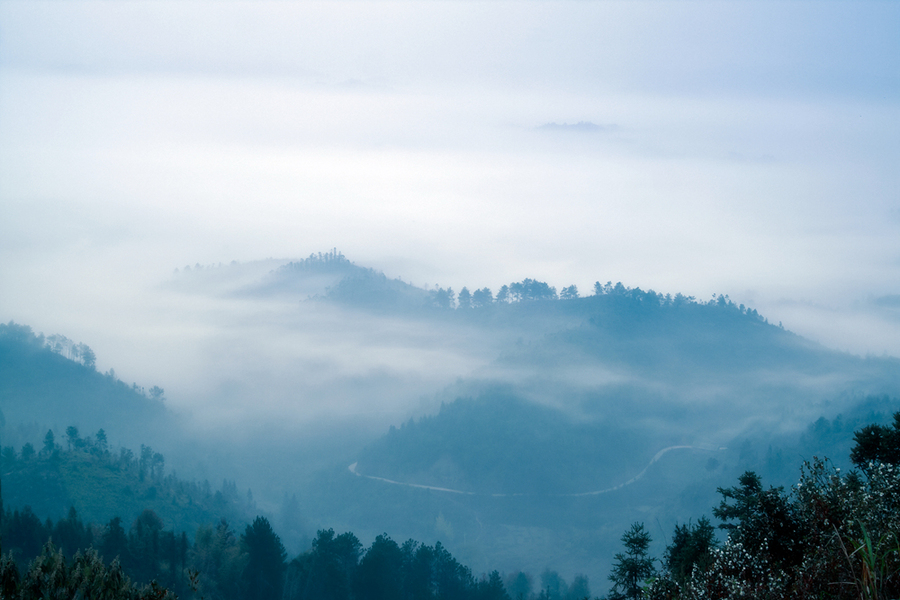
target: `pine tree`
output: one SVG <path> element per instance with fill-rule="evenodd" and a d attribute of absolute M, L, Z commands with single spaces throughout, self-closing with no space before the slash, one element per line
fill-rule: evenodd
<path fill-rule="evenodd" d="M 643 523 L 634 523 L 621 539 L 625 547 L 625 552 L 616 554 L 614 558 L 614 566 L 609 578 L 614 584 L 609 593 L 609 598 L 623 598 L 632 599 L 641 597 L 644 582 L 655 574 L 654 560 L 648 556 L 648 547 L 652 540 L 649 533 L 644 529 Z"/>
<path fill-rule="evenodd" d="M 246 586 L 246 598 L 257 600 L 281 599 L 287 553 L 279 537 L 274 531 L 266 518 L 258 516 L 250 526 L 249 524 L 241 538 L 241 543 L 248 555 L 248 563 L 244 572 L 244 578 Z"/>

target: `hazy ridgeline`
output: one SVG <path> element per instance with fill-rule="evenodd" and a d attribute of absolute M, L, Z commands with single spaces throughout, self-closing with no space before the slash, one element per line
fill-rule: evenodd
<path fill-rule="evenodd" d="M 774 485 L 795 483 L 799 460 L 820 454 L 846 463 L 853 430 L 868 422 L 884 422 L 899 406 L 900 362 L 890 357 L 861 357 L 829 350 L 770 323 L 755 311 L 719 295 L 708 302 L 599 282 L 593 290 L 559 289 L 531 278 L 490 289 L 421 288 L 352 263 L 336 251 L 304 259 L 181 269 L 156 291 L 173 302 L 158 327 L 172 334 L 164 355 L 151 362 L 156 380 L 131 385 L 120 381 L 112 369 L 99 374 L 91 349 L 58 336 L 42 337 L 11 323 L 0 330 L 0 397 L 2 445 L 21 455 L 25 443 L 40 450 L 50 429 L 60 444 L 88 439 L 102 428 L 111 447 L 153 447 L 165 463 L 133 485 L 105 478 L 118 492 L 102 495 L 72 474 L 142 473 L 141 453 L 94 472 L 69 464 L 66 477 L 44 479 L 46 487 L 29 489 L 25 479 L 4 476 L 4 500 L 10 505 L 44 502 L 40 517 L 63 518 L 71 505 L 95 522 L 106 522 L 119 512 L 126 522 L 153 501 L 167 525 L 193 536 L 198 525 L 216 520 L 216 487 L 202 481 L 227 481 L 218 491 L 238 531 L 259 511 L 269 517 L 291 556 L 307 548 L 319 529 L 354 532 L 366 547 L 381 533 L 433 546 L 439 541 L 475 573 L 556 570 L 570 582 L 583 573 L 601 590 L 624 530 L 636 520 L 646 523 L 660 549 L 676 524 L 706 513 L 716 504 L 716 487 L 731 485 L 742 471 L 753 469 Z M 132 373 L 139 360 L 122 355 Z M 145 360 L 148 347 L 134 342 Z"/>

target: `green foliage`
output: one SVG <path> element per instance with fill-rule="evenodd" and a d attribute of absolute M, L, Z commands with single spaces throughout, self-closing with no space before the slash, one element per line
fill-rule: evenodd
<path fill-rule="evenodd" d="M 241 538 L 241 544 L 248 557 L 248 561 L 244 571 L 244 578 L 246 599 L 254 600 L 276 600 L 282 596 L 283 578 L 287 554 L 278 536 L 274 531 L 266 518 L 258 516 L 246 529 Z"/>
<path fill-rule="evenodd" d="M 121 524 L 121 518 L 115 516 L 106 527 L 103 533 L 100 548 L 101 554 L 106 561 L 117 559 L 130 564 L 131 560 L 128 545 L 129 541 L 124 529 Z"/>
<path fill-rule="evenodd" d="M 644 528 L 643 523 L 634 523 L 628 531 L 620 538 L 625 548 L 625 552 L 616 554 L 614 558 L 614 566 L 608 578 L 614 583 L 609 593 L 610 598 L 621 598 L 633 599 L 641 597 L 646 582 L 655 574 L 654 559 L 648 556 L 649 545 L 652 540 L 650 535 Z"/>
<path fill-rule="evenodd" d="M 33 560 L 24 575 L 20 575 L 15 562 L 8 557 L 0 558 L 0 597 L 11 600 L 40 600 L 82 598 L 95 598 L 107 600 L 174 600 L 176 595 L 154 583 L 140 587 L 132 583 L 124 573 L 119 563 L 115 561 L 107 567 L 95 551 L 77 552 L 69 563 L 61 550 L 56 550 L 51 543 L 47 543 L 40 555 Z"/>
<path fill-rule="evenodd" d="M 798 565 L 802 559 L 801 541 L 802 526 L 794 505 L 781 488 L 771 488 L 764 490 L 759 477 L 753 472 L 745 472 L 739 479 L 739 487 L 717 489 L 723 498 L 719 506 L 713 509 L 713 515 L 724 522 L 720 527 L 729 531 L 733 542 L 740 544 L 750 552 L 758 555 L 764 552 L 768 563 L 781 570 Z"/>
<path fill-rule="evenodd" d="M 0 457 L 3 463 L 5 501 L 12 506 L 30 506 L 42 515 L 64 515 L 71 506 L 90 521 L 105 522 L 117 515 L 137 516 L 146 508 L 151 509 L 165 521 L 182 530 L 194 531 L 202 524 L 226 518 L 235 522 L 247 522 L 254 507 L 248 499 L 239 493 L 233 482 L 224 481 L 220 490 L 214 492 L 208 483 L 190 482 L 165 473 L 165 457 L 148 446 L 141 446 L 140 456 L 125 448 L 110 451 L 104 430 L 100 430 L 95 437 L 82 437 L 76 427 L 68 427 L 66 439 L 67 449 L 57 446 L 52 430 L 47 432 L 41 453 L 30 453 L 25 449 L 19 456 L 8 446 Z"/>
<path fill-rule="evenodd" d="M 483 308 L 489 306 L 493 303 L 493 298 L 491 290 L 486 287 L 476 290 L 472 293 L 471 304 L 473 308 Z"/>
<path fill-rule="evenodd" d="M 149 397 L 137 386 L 128 386 L 110 374 L 104 375 L 95 370 L 93 352 L 83 344 L 71 344 L 61 336 L 45 337 L 34 333 L 29 327 L 10 323 L 0 325 L 0 408 L 5 418 L 7 431 L 27 422 L 45 426 L 52 423 L 76 424 L 83 429 L 114 431 L 124 437 L 133 436 L 145 439 L 164 430 L 171 431 L 172 419 L 162 403 Z M 45 452 L 52 453 L 53 449 L 45 447 Z"/>
<path fill-rule="evenodd" d="M 83 590 L 78 570 L 92 570 L 91 590 L 107 589 L 106 598 L 168 598 L 193 591 L 210 600 L 234 600 L 246 598 L 360 599 L 397 598 L 432 600 L 510 600 L 497 570 L 476 579 L 469 568 L 459 563 L 441 543 L 430 546 L 409 540 L 400 547 L 386 535 L 379 536 L 365 552 L 355 535 L 348 532 L 337 536 L 332 529 L 320 531 L 310 550 L 291 561 L 284 578 L 286 551 L 266 518 L 257 517 L 238 539 L 224 520 L 215 527 L 201 526 L 192 545 L 185 534 L 165 529 L 161 518 L 152 510 L 143 510 L 127 530 L 121 519 L 115 516 L 106 526 L 85 525 L 74 509 L 54 525 L 49 519 L 44 524 L 29 508 L 4 513 L 2 537 L 7 552 L 0 567 L 0 584 L 5 598 L 42 598 L 99 597 Z M 110 576 L 122 585 L 111 590 L 103 578 L 104 561 L 111 561 Z M 14 557 L 18 557 L 23 567 L 28 563 L 29 555 L 38 557 L 23 577 Z M 50 536 L 62 545 L 61 549 L 39 550 Z M 585 591 L 588 583 L 584 580 L 571 589 Z M 562 593 L 559 600 L 583 600 Z M 92 546 L 100 552 L 82 550 Z M 562 590 L 567 588 L 557 575 Z"/>
<path fill-rule="evenodd" d="M 871 463 L 879 463 L 900 464 L 900 411 L 894 414 L 892 427 L 882 426 L 874 424 L 867 426 L 854 434 L 855 443 L 850 456 L 854 464 L 863 469 L 868 469 Z"/>
<path fill-rule="evenodd" d="M 243 578 L 248 561 L 247 553 L 241 546 L 235 533 L 223 518 L 216 526 L 204 525 L 198 528 L 190 555 L 190 564 L 197 574 L 197 588 L 201 597 L 210 600 L 240 600 L 243 596 Z"/>
<path fill-rule="evenodd" d="M 530 577 L 525 573 L 520 571 L 511 575 L 507 580 L 506 586 L 512 600 L 526 600 L 531 597 L 532 587 L 532 583 Z"/>
<path fill-rule="evenodd" d="M 765 489 L 756 473 L 746 472 L 740 477 L 738 486 L 719 490 L 724 498 L 713 514 L 724 521 L 730 536 L 721 547 L 712 547 L 703 562 L 695 562 L 689 578 L 680 557 L 697 529 L 678 527 L 671 546 L 667 549 L 666 572 L 648 588 L 648 598 L 720 599 L 813 598 L 825 600 L 891 599 L 900 596 L 900 466 L 881 459 L 866 462 L 864 473 L 843 474 L 827 461 L 816 458 L 802 466 L 799 482 L 788 495 L 780 488 Z M 867 447 L 877 429 L 867 426 L 856 435 L 858 452 L 883 448 L 881 442 Z M 701 534 L 702 539 L 709 539 L 707 522 Z"/>
<path fill-rule="evenodd" d="M 516 282 L 509 285 L 508 290 L 508 301 L 513 302 L 523 302 L 541 300 L 554 300 L 558 299 L 555 287 L 549 286 L 547 283 L 527 278 L 520 282 Z"/>
<path fill-rule="evenodd" d="M 463 287 L 460 291 L 457 298 L 458 302 L 458 308 L 463 310 L 467 309 L 472 308 L 472 295 L 466 287 Z"/>
<path fill-rule="evenodd" d="M 454 302 L 455 294 L 451 287 L 446 289 L 442 288 L 438 288 L 429 292 L 431 299 L 432 305 L 437 308 L 444 309 L 449 309 L 454 307 Z"/>
<path fill-rule="evenodd" d="M 51 539 L 56 545 L 53 551 L 65 559 L 77 560 L 88 548 L 98 548 L 103 559 L 116 565 L 133 580 L 142 583 L 161 582 L 171 590 L 187 590 L 186 571 L 187 535 L 176 536 L 173 530 L 164 531 L 161 521 L 152 511 L 145 511 L 136 519 L 127 535 L 121 525 L 121 520 L 117 516 L 104 528 L 83 523 L 74 508 L 70 509 L 68 516 L 55 524 L 49 519 L 42 523 L 28 507 L 20 510 L 8 511 L 3 515 L 2 531 L 3 547 L 9 560 L 22 568 L 41 554 L 41 548 Z"/>
<path fill-rule="evenodd" d="M 359 559 L 362 546 L 356 536 L 349 532 L 336 536 L 333 529 L 319 531 L 317 537 L 313 541 L 311 550 L 292 561 L 288 568 L 286 592 L 290 598 L 309 600 L 342 600 L 351 598 Z"/>
<path fill-rule="evenodd" d="M 713 528 L 709 521 L 706 517 L 701 517 L 696 524 L 676 525 L 671 544 L 666 549 L 664 560 L 665 568 L 678 585 L 683 585 L 690 579 L 695 568 L 704 571 L 709 568 L 712 558 L 712 551 L 717 545 Z"/>
<path fill-rule="evenodd" d="M 415 600 L 509 600 L 499 573 L 494 571 L 476 581 L 469 569 L 460 563 L 438 542 L 432 547 L 410 540 L 400 546 L 385 534 L 377 536 L 372 545 L 364 552 L 357 538 L 351 532 L 337 535 L 331 529 L 319 531 L 310 551 L 300 555 L 289 564 L 284 593 L 285 600 L 382 600 L 404 599 Z"/>
<path fill-rule="evenodd" d="M 391 600 L 402 597 L 403 579 L 403 553 L 399 545 L 385 534 L 378 535 L 359 563 L 356 574 L 355 591 L 357 600 Z"/>
<path fill-rule="evenodd" d="M 49 528 L 36 516 L 30 507 L 26 506 L 22 509 L 11 510 L 7 508 L 2 520 L 2 533 L 3 549 L 12 559 L 21 564 L 25 564 L 40 553 L 42 547 L 52 533 L 52 523 Z"/>
<path fill-rule="evenodd" d="M 48 430 L 44 438 L 43 453 L 47 455 L 51 454 L 57 447 L 55 442 L 55 438 L 54 434 L 52 430 Z"/>
<path fill-rule="evenodd" d="M 580 296 L 576 285 L 572 285 L 562 289 L 560 293 L 560 300 L 569 300 L 576 299 Z"/>
<path fill-rule="evenodd" d="M 476 591 L 476 597 L 480 600 L 510 600 L 505 588 L 501 577 L 498 571 L 494 570 L 487 576 L 479 580 Z"/>
<path fill-rule="evenodd" d="M 804 587 L 816 589 L 823 586 L 820 578 L 833 581 L 838 580 L 848 587 L 846 597 L 851 597 L 850 587 L 857 592 L 852 597 L 894 598 L 900 595 L 900 549 L 897 542 L 900 529 L 900 467 L 882 462 L 868 470 L 864 478 L 852 473 L 845 475 L 825 461 L 817 459 L 804 465 L 796 492 L 797 503 L 804 518 L 808 555 L 800 574 Z M 873 586 L 880 588 L 877 596 L 872 594 Z"/>

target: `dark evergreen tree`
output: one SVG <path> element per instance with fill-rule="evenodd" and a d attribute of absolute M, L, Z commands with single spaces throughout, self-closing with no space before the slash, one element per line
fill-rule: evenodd
<path fill-rule="evenodd" d="M 706 517 L 701 517 L 696 524 L 676 525 L 672 542 L 665 551 L 664 564 L 672 579 L 680 585 L 684 584 L 691 576 L 695 566 L 704 571 L 712 561 L 711 551 L 716 547 L 714 528 Z"/>
<path fill-rule="evenodd" d="M 21 457 L 23 461 L 30 461 L 35 457 L 36 453 L 34 448 L 31 443 L 25 443 L 22 448 Z"/>
<path fill-rule="evenodd" d="M 283 589 L 283 578 L 287 554 L 278 535 L 273 530 L 268 520 L 264 517 L 258 516 L 250 526 L 249 524 L 241 537 L 241 544 L 248 556 L 248 561 L 244 573 L 245 597 L 251 600 L 277 600 L 281 598 Z"/>
<path fill-rule="evenodd" d="M 3 551 L 11 554 L 19 565 L 23 566 L 34 557 L 40 553 L 43 546 L 50 536 L 51 531 L 33 512 L 30 507 L 25 506 L 21 512 L 15 509 L 11 515 L 7 514 L 4 518 Z"/>
<path fill-rule="evenodd" d="M 513 600 L 526 600 L 531 597 L 532 589 L 532 583 L 529 575 L 520 571 L 508 577 L 507 584 L 507 589 L 509 594 Z"/>
<path fill-rule="evenodd" d="M 742 544 L 756 554 L 769 554 L 769 563 L 785 570 L 802 562 L 802 528 L 795 508 L 781 487 L 764 490 L 760 478 L 756 473 L 748 471 L 739 477 L 740 486 L 717 490 L 723 498 L 719 506 L 712 511 L 714 516 L 724 522 L 718 527 L 728 530 L 731 539 Z"/>
<path fill-rule="evenodd" d="M 567 597 L 570 600 L 590 600 L 590 589 L 588 577 L 580 574 L 575 576 L 572 583 L 569 587 Z"/>
<path fill-rule="evenodd" d="M 129 533 L 128 546 L 128 563 L 123 563 L 123 567 L 130 573 L 135 580 L 144 583 L 160 579 L 162 574 L 161 561 L 160 533 L 163 529 L 163 522 L 153 510 L 145 509 L 135 520 Z"/>
<path fill-rule="evenodd" d="M 48 455 L 54 452 L 56 448 L 55 437 L 52 430 L 48 430 L 45 436 L 43 445 L 42 452 Z"/>
<path fill-rule="evenodd" d="M 398 544 L 385 534 L 378 536 L 360 561 L 356 573 L 355 587 L 357 600 L 393 600 L 402 597 L 403 569 L 403 555 Z"/>
<path fill-rule="evenodd" d="M 489 306 L 493 303 L 493 298 L 491 290 L 486 287 L 472 293 L 471 303 L 474 308 L 477 308 Z"/>
<path fill-rule="evenodd" d="M 432 588 L 434 549 L 429 546 L 408 539 L 401 547 L 404 569 L 404 580 L 406 597 L 412 600 L 430 600 L 432 596 Z"/>
<path fill-rule="evenodd" d="M 175 595 L 154 583 L 142 587 L 134 586 L 116 561 L 107 567 L 94 550 L 76 553 L 69 563 L 62 552 L 55 549 L 51 543 L 47 543 L 40 555 L 35 558 L 23 575 L 19 574 L 16 564 L 7 556 L 0 558 L 0 597 L 7 599 L 33 600 L 83 598 L 101 598 L 107 600 L 175 600 Z"/>
<path fill-rule="evenodd" d="M 456 561 L 439 541 L 434 546 L 433 556 L 432 577 L 435 595 L 443 600 L 462 600 L 468 597 L 475 586 L 473 577 L 470 570 Z"/>
<path fill-rule="evenodd" d="M 895 465 L 900 464 L 900 411 L 894 414 L 892 427 L 871 424 L 854 433 L 855 444 L 851 451 L 850 457 L 853 463 L 864 470 L 868 467 L 869 463 L 886 463 Z"/>
<path fill-rule="evenodd" d="M 564 579 L 560 576 L 558 572 L 550 569 L 545 569 L 541 576 L 541 590 L 548 600 L 563 600 L 567 595 L 568 587 Z"/>
<path fill-rule="evenodd" d="M 501 577 L 498 571 L 494 570 L 488 576 L 484 577 L 478 582 L 475 596 L 477 600 L 510 600 L 509 596 L 506 591 Z"/>
<path fill-rule="evenodd" d="M 472 295 L 466 287 L 463 287 L 459 293 L 457 298 L 458 304 L 458 309 L 467 309 L 472 307 Z"/>
<path fill-rule="evenodd" d="M 78 516 L 75 508 L 71 506 L 67 518 L 59 521 L 52 530 L 52 538 L 56 544 L 66 557 L 72 558 L 79 550 L 87 549 L 93 545 L 93 535 L 91 529 L 86 527 Z"/>
<path fill-rule="evenodd" d="M 614 584 L 609 593 L 609 598 L 624 598 L 631 599 L 640 597 L 646 581 L 655 574 L 654 561 L 648 554 L 649 545 L 652 540 L 650 535 L 645 529 L 643 523 L 634 523 L 621 539 L 625 549 L 625 553 L 617 553 L 614 558 L 614 565 L 609 578 Z"/>
<path fill-rule="evenodd" d="M 354 590 L 354 583 L 362 545 L 356 537 L 349 532 L 336 536 L 333 529 L 319 531 L 310 551 L 302 554 L 292 561 L 288 569 L 285 591 L 285 599 L 313 599 L 342 600 L 351 598 Z"/>
<path fill-rule="evenodd" d="M 81 440 L 79 436 L 79 432 L 77 427 L 73 426 L 66 427 L 66 435 L 68 447 L 69 451 L 80 447 Z"/>
<path fill-rule="evenodd" d="M 223 518 L 216 526 L 202 526 L 198 529 L 190 556 L 191 569 L 196 570 L 197 586 L 201 596 L 209 600 L 238 600 L 243 598 L 241 582 L 247 562 L 247 554 L 241 550 L 238 538 Z"/>
<path fill-rule="evenodd" d="M 103 559 L 109 562 L 116 559 L 125 564 L 130 564 L 131 560 L 128 551 L 128 539 L 125 531 L 121 524 L 121 518 L 113 517 L 105 528 L 100 546 L 100 551 Z"/>
<path fill-rule="evenodd" d="M 576 285 L 572 285 L 562 289 L 560 293 L 560 299 L 566 300 L 569 299 L 576 299 L 580 296 Z"/>

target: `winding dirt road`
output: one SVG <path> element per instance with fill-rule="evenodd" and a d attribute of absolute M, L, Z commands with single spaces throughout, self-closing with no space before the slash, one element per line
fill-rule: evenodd
<path fill-rule="evenodd" d="M 498 497 L 516 497 L 541 495 L 546 496 L 569 497 L 595 496 L 615 491 L 632 484 L 641 479 L 650 467 L 669 451 L 681 449 L 689 449 L 709 451 L 714 451 L 714 448 L 686 445 L 678 445 L 665 448 L 656 453 L 643 470 L 626 482 L 610 488 L 587 492 L 563 494 L 533 494 L 517 493 L 511 494 L 495 493 L 491 494 L 459 490 L 441 487 L 395 481 L 385 478 L 358 473 L 357 467 L 359 463 L 355 462 L 348 466 L 348 470 L 353 474 L 360 477 L 395 485 L 463 495 Z"/>

